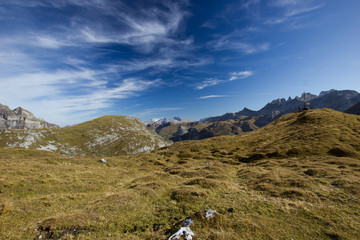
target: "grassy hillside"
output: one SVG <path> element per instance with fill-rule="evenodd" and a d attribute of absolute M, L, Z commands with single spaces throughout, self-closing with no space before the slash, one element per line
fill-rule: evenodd
<path fill-rule="evenodd" d="M 70 156 L 83 155 L 111 156 L 115 155 L 134 154 L 142 152 L 147 152 L 166 145 L 166 143 L 155 133 L 150 131 L 142 124 L 140 120 L 134 118 L 123 116 L 105 116 L 93 120 L 70 127 L 50 129 L 34 130 L 4 130 L 0 131 L 0 147 L 23 147 L 33 149 L 47 150 Z"/>
<path fill-rule="evenodd" d="M 101 163 L 98 157 L 78 157 L 70 158 L 44 151 L 17 149 L 0 149 L 0 230 L 0 239 L 40 239 L 80 239 L 166 239 L 179 228 L 182 220 L 191 215 L 195 223 L 191 227 L 196 239 L 356 239 L 360 234 L 360 117 L 325 109 L 286 115 L 263 129 L 237 136 L 220 137 L 199 141 L 179 142 L 151 153 L 132 156 L 106 157 L 107 163 Z M 207 220 L 197 211 L 209 208 L 216 210 L 220 214 L 213 220 Z"/>

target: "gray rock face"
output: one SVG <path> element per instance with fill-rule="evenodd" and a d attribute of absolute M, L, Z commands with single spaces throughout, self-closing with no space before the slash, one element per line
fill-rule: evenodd
<path fill-rule="evenodd" d="M 20 107 L 16 108 L 12 111 L 8 106 L 1 104 L 0 105 L 0 129 L 31 129 L 50 128 L 59 127 L 56 125 L 37 118 L 29 111 L 26 110 Z"/>

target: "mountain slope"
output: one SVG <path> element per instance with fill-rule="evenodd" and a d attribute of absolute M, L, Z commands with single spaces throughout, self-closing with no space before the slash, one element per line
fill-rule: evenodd
<path fill-rule="evenodd" d="M 0 129 L 33 129 L 46 128 L 50 128 L 59 127 L 56 125 L 37 118 L 31 112 L 20 107 L 17 108 L 13 110 L 11 110 L 8 106 L 0 104 Z"/>
<path fill-rule="evenodd" d="M 184 220 L 190 216 L 194 223 L 190 227 L 195 234 L 194 239 L 217 239 L 221 240 L 254 239 L 357 239 L 360 234 L 360 116 L 343 113 L 328 109 L 321 109 L 288 114 L 265 127 L 242 135 L 216 137 L 199 141 L 183 141 L 147 154 L 128 156 L 106 157 L 107 163 L 99 162 L 100 157 L 75 157 L 69 158 L 45 151 L 0 148 L 0 239 L 6 239 L 157 239 L 167 239 L 181 227 Z M 218 213 L 214 219 L 207 219 L 204 213 L 205 209 L 214 209 Z"/>
<path fill-rule="evenodd" d="M 148 152 L 160 147 L 168 145 L 164 140 L 155 133 L 148 130 L 142 122 L 138 119 L 124 116 L 105 116 L 93 120 L 70 127 L 52 129 L 32 130 L 4 130 L 0 133 L 1 147 L 21 147 L 35 149 L 47 150 L 71 156 L 78 155 L 90 155 L 107 156 L 112 155 L 135 154 L 142 152 Z"/>
<path fill-rule="evenodd" d="M 345 113 L 356 114 L 356 115 L 360 115 L 360 102 L 358 102 L 358 103 L 349 108 L 345 111 Z"/>

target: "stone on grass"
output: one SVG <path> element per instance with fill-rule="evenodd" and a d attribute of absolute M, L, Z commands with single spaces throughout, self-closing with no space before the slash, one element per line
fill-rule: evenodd
<path fill-rule="evenodd" d="M 208 219 L 210 219 L 216 216 L 214 215 L 219 213 L 216 212 L 216 210 L 210 209 L 207 209 L 205 213 L 206 213 L 206 218 Z"/>
<path fill-rule="evenodd" d="M 180 239 L 182 236 L 187 240 L 192 240 L 194 235 L 194 234 L 189 227 L 181 227 L 178 231 L 168 238 L 168 240 L 176 239 Z"/>

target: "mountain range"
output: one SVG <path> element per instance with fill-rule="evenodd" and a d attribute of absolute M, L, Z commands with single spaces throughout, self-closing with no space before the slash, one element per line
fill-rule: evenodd
<path fill-rule="evenodd" d="M 286 114 L 295 112 L 306 107 L 313 109 L 328 108 L 343 112 L 360 102 L 360 95 L 357 91 L 351 90 L 336 90 L 332 89 L 328 91 L 323 91 L 318 95 L 304 92 L 300 97 L 290 98 L 287 99 L 283 98 L 276 99 L 266 105 L 258 111 L 251 110 L 247 108 L 235 113 L 229 113 L 219 116 L 206 118 L 201 121 L 190 122 L 155 124 L 148 124 L 148 127 L 154 129 L 159 135 L 172 141 L 195 140 L 203 139 L 216 136 L 225 135 L 235 135 L 254 130 L 264 126 Z"/>

